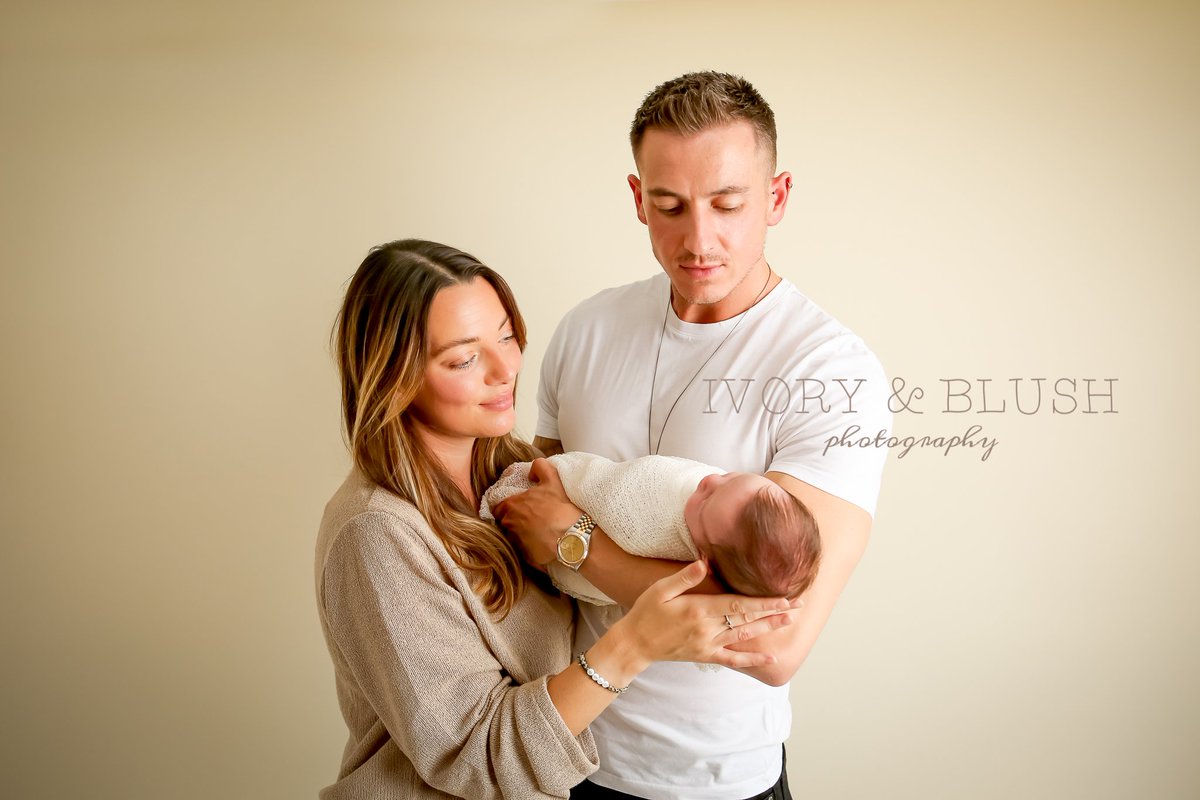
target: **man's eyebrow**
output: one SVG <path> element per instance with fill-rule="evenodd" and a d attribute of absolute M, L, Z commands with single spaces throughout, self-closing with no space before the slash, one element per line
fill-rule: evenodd
<path fill-rule="evenodd" d="M 457 346 L 476 343 L 479 341 L 479 337 L 471 337 L 453 340 L 442 345 L 432 351 L 430 358 L 435 358 L 445 351 Z M 497 329 L 501 330 L 510 323 L 510 318 L 506 313 Z"/>
<path fill-rule="evenodd" d="M 750 191 L 749 187 L 737 185 L 729 185 L 720 188 L 708 194 L 707 197 L 714 197 L 735 194 L 744 194 Z M 681 200 L 685 199 L 682 194 L 663 188 L 650 188 L 646 193 L 652 197 L 667 197 Z"/>

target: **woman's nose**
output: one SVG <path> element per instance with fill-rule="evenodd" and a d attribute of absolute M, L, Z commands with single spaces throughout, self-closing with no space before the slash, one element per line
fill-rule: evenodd
<path fill-rule="evenodd" d="M 488 380 L 493 383 L 511 383 L 518 373 L 521 365 L 521 355 L 519 351 L 515 357 L 505 353 L 495 353 L 489 359 Z"/>

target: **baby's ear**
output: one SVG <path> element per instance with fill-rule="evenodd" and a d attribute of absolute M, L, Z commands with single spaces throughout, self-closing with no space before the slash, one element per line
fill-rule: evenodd
<path fill-rule="evenodd" d="M 700 559 L 704 561 L 708 567 L 708 573 L 711 579 L 719 585 L 724 593 L 731 594 L 742 594 L 728 583 L 723 574 L 717 568 L 717 566 L 711 556 L 702 552 Z"/>

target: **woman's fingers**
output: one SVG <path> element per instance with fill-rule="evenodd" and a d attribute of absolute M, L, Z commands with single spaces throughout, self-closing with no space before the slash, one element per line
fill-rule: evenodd
<path fill-rule="evenodd" d="M 779 613 L 775 608 L 770 610 L 756 611 L 749 611 L 741 614 L 729 615 L 730 621 L 733 626 L 737 626 L 744 625 L 762 618 L 770 616 Z M 804 606 L 803 600 L 798 597 L 789 601 L 789 607 L 792 609 L 798 609 Z"/>
<path fill-rule="evenodd" d="M 731 628 L 723 619 L 721 624 L 724 629 L 714 638 L 714 643 L 722 647 L 736 643 L 749 641 L 762 635 L 794 623 L 791 610 L 764 612 L 765 616 L 761 616 L 753 622 L 742 624 L 735 624 Z"/>
<path fill-rule="evenodd" d="M 779 597 L 755 597 L 725 594 L 726 595 L 707 595 L 697 599 L 702 604 L 707 614 L 723 619 L 727 614 L 734 626 L 791 609 L 792 605 L 788 599 Z"/>
<path fill-rule="evenodd" d="M 636 628 L 646 656 L 652 660 L 702 661 L 737 668 L 753 667 L 774 663 L 776 659 L 770 653 L 733 651 L 728 646 L 741 642 L 746 642 L 792 623 L 792 604 L 785 598 L 770 598 L 729 595 L 685 594 L 689 589 L 700 583 L 708 572 L 708 565 L 700 559 L 659 580 L 643 593 L 626 619 L 638 621 Z"/>
<path fill-rule="evenodd" d="M 658 602 L 664 603 L 677 597 L 700 583 L 707 573 L 707 564 L 702 560 L 697 560 L 676 572 L 655 582 L 647 591 L 653 592 Z"/>
<path fill-rule="evenodd" d="M 658 604 L 664 604 L 674 600 L 685 604 L 689 607 L 693 620 L 714 619 L 731 632 L 749 627 L 749 632 L 744 634 L 744 638 L 752 638 L 767 630 L 787 624 L 778 619 L 794 606 L 785 598 L 770 598 L 735 595 L 692 595 L 680 597 L 703 580 L 709 568 L 705 560 L 696 560 L 675 573 L 659 580 L 647 590 Z M 767 626 L 750 627 L 767 620 Z"/>

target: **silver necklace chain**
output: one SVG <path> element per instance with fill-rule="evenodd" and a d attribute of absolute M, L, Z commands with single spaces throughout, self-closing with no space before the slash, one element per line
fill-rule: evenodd
<path fill-rule="evenodd" d="M 658 369 L 667 322 L 671 309 L 671 290 L 668 291 L 668 300 L 663 320 L 652 376 L 650 391 L 647 427 L 647 450 L 652 455 L 657 455 L 661 446 L 661 442 L 671 415 L 684 394 L 699 375 L 735 332 L 750 311 L 763 297 L 774 273 L 768 266 L 768 274 L 763 286 L 754 301 L 740 316 L 731 329 L 690 378 L 669 408 L 660 431 L 657 443 L 651 447 L 654 394 Z"/>

